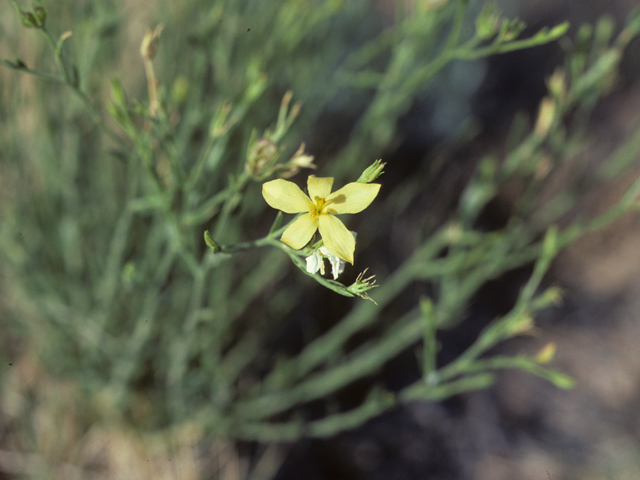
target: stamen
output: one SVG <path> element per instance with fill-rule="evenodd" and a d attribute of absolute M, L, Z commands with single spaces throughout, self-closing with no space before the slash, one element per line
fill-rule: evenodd
<path fill-rule="evenodd" d="M 320 214 L 321 214 L 326 203 L 325 199 L 316 196 L 315 198 L 316 202 L 315 203 L 315 207 L 319 215 Z"/>

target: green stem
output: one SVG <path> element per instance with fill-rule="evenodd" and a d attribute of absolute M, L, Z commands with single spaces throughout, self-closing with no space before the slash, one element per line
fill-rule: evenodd
<path fill-rule="evenodd" d="M 57 83 L 65 83 L 65 79 L 59 75 L 42 72 L 32 69 L 26 66 L 18 65 L 6 59 L 0 60 L 0 65 L 3 65 L 14 70 L 41 78 L 46 81 Z"/>
<path fill-rule="evenodd" d="M 402 403 L 406 403 L 417 400 L 435 402 L 440 401 L 465 392 L 476 390 L 486 389 L 495 382 L 495 378 L 493 374 L 485 372 L 444 383 L 433 386 L 428 384 L 422 380 L 420 380 L 402 390 L 398 396 Z"/>
<path fill-rule="evenodd" d="M 172 346 L 172 362 L 169 367 L 167 375 L 167 388 L 170 407 L 174 410 L 175 418 L 182 418 L 185 412 L 184 391 L 182 387 L 183 379 L 187 369 L 187 364 L 196 333 L 196 329 L 200 316 L 200 310 L 203 303 L 208 274 L 210 270 L 211 253 L 206 252 L 194 275 L 193 284 L 191 288 L 191 296 L 181 335 Z"/>
<path fill-rule="evenodd" d="M 154 278 L 147 290 L 145 297 L 142 301 L 142 310 L 136 321 L 133 331 L 128 337 L 122 348 L 122 352 L 113 366 L 111 384 L 117 404 L 123 401 L 127 391 L 127 386 L 141 362 L 139 357 L 156 323 L 156 313 L 161 297 L 161 290 L 172 269 L 175 260 L 176 252 L 169 244 L 165 253 L 157 268 Z"/>
<path fill-rule="evenodd" d="M 443 51 L 447 51 L 452 49 L 457 46 L 459 41 L 467 5 L 467 0 L 458 0 L 451 30 L 444 47 Z"/>
<path fill-rule="evenodd" d="M 220 215 L 217 220 L 214 229 L 214 237 L 219 238 L 226 227 L 232 210 L 237 206 L 238 199 L 237 197 L 247 184 L 251 178 L 249 174 L 244 170 L 240 175 L 228 188 L 228 192 L 225 198 L 225 202 L 222 208 Z"/>
<path fill-rule="evenodd" d="M 367 346 L 354 353 L 351 357 L 340 362 L 334 367 L 313 375 L 290 389 L 276 388 L 275 392 L 265 394 L 253 399 L 237 403 L 234 409 L 235 414 L 244 419 L 263 419 L 282 412 L 297 405 L 327 397 L 359 378 L 362 378 L 378 370 L 382 365 L 412 344 L 419 340 L 423 330 L 422 320 L 418 308 L 414 308 L 398 320 L 398 325 L 380 340 Z"/>
<path fill-rule="evenodd" d="M 565 34 L 569 26 L 568 22 L 555 26 L 549 33 L 542 37 L 540 33 L 526 39 L 511 41 L 507 43 L 490 44 L 485 47 L 470 49 L 463 46 L 455 50 L 455 58 L 462 60 L 474 60 L 491 55 L 500 54 L 539 46 L 556 40 Z"/>
<path fill-rule="evenodd" d="M 62 54 L 62 49 L 59 48 L 49 31 L 43 26 L 40 30 L 44 33 L 46 39 L 53 51 L 55 61 L 58 72 L 62 77 L 61 82 L 69 86 L 79 99 L 80 99 L 91 116 L 94 123 L 108 136 L 119 144 L 123 143 L 122 138 L 107 126 L 104 121 L 102 114 L 94 106 L 90 100 L 83 91 L 79 87 L 77 79 L 73 79 L 66 66 Z"/>
<path fill-rule="evenodd" d="M 397 404 L 396 396 L 388 392 L 376 391 L 359 406 L 345 412 L 331 414 L 322 419 L 307 423 L 296 421 L 278 423 L 262 422 L 247 422 L 240 420 L 232 437 L 265 442 L 272 442 L 293 441 L 302 437 L 309 437 L 324 438 L 333 436 L 340 432 L 351 429 L 363 424 L 368 420 L 377 416 Z"/>

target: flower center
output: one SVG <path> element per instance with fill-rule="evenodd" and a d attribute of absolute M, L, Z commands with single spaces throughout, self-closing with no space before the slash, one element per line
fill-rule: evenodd
<path fill-rule="evenodd" d="M 317 217 L 321 215 L 328 213 L 324 211 L 325 208 L 329 202 L 328 202 L 323 198 L 316 196 L 314 199 L 314 206 L 311 212 L 311 213 L 313 217 Z"/>

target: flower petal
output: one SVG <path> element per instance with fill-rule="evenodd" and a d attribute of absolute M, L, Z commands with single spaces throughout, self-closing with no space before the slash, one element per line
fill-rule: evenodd
<path fill-rule="evenodd" d="M 326 211 L 337 214 L 346 214 L 357 213 L 363 210 L 370 205 L 373 200 L 377 195 L 381 186 L 380 184 L 367 184 L 354 182 L 348 184 L 326 197 L 327 203 Z"/>
<path fill-rule="evenodd" d="M 339 275 L 343 273 L 346 262 L 344 260 L 333 255 L 328 256 L 330 263 L 332 267 L 332 273 L 334 280 L 338 279 Z"/>
<path fill-rule="evenodd" d="M 281 179 L 276 179 L 263 184 L 262 193 L 265 200 L 272 208 L 291 214 L 296 213 L 307 212 L 311 210 L 313 204 L 310 200 L 298 186 L 292 182 Z"/>
<path fill-rule="evenodd" d="M 315 197 L 326 198 L 331 192 L 332 185 L 334 179 L 330 177 L 316 177 L 312 175 L 308 177 L 308 181 L 307 185 L 309 194 L 312 201 L 315 201 Z"/>
<path fill-rule="evenodd" d="M 318 227 L 323 240 L 324 245 L 329 253 L 346 261 L 353 264 L 353 255 L 355 248 L 355 239 L 351 233 L 337 217 L 325 214 L 318 217 Z"/>
<path fill-rule="evenodd" d="M 311 274 L 314 274 L 320 270 L 321 270 L 321 274 L 324 274 L 324 259 L 317 250 L 312 255 L 306 258 L 306 271 Z"/>
<path fill-rule="evenodd" d="M 280 240 L 292 248 L 298 250 L 305 246 L 309 241 L 318 228 L 318 223 L 317 218 L 312 217 L 310 213 L 301 216 L 297 219 L 284 231 Z"/>

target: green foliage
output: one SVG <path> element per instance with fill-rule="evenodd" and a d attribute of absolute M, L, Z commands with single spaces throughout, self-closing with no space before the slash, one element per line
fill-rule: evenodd
<path fill-rule="evenodd" d="M 112 75 L 112 59 L 96 44 L 102 38 L 116 50 L 124 47 L 112 39 L 115 12 L 104 6 L 73 20 L 97 36 L 84 44 L 68 34 L 53 35 L 49 29 L 74 30 L 75 24 L 63 25 L 63 5 L 40 16 L 17 9 L 22 25 L 34 15 L 36 31 L 19 31 L 20 37 L 39 33 L 50 48 L 33 66 L 19 60 L 1 60 L 16 75 L 32 75 L 48 80 L 29 107 L 38 127 L 25 134 L 4 115 L 1 123 L 18 141 L 3 137 L 3 181 L 15 178 L 10 201 L 3 203 L 0 241 L 6 288 L 38 311 L 16 307 L 14 314 L 52 374 L 78 379 L 86 399 L 99 400 L 137 426 L 154 430 L 194 421 L 216 436 L 271 441 L 330 435 L 355 426 L 397 404 L 418 399 L 434 401 L 492 385 L 496 369 L 517 368 L 567 389 L 572 380 L 545 366 L 541 356 L 493 356 L 493 346 L 533 329 L 535 313 L 558 302 L 557 289 L 538 290 L 556 253 L 581 236 L 637 208 L 638 180 L 616 206 L 592 219 L 567 217 L 582 193 L 575 185 L 553 190 L 554 176 L 587 145 L 586 126 L 592 106 L 611 89 L 623 50 L 640 29 L 636 16 L 616 38 L 610 20 L 579 31 L 575 42 L 566 37 L 567 23 L 521 38 L 524 26 L 519 20 L 503 19 L 494 8 L 483 8 L 474 24 L 465 1 L 416 2 L 412 8 L 399 1 L 393 27 L 379 30 L 366 14 L 370 3 L 333 0 L 229 1 L 168 3 L 156 58 L 144 52 L 125 80 Z M 355 126 L 332 160 L 318 162 L 318 174 L 368 183 L 381 175 L 384 163 L 374 160 L 398 141 L 397 122 L 450 64 L 542 45 L 560 39 L 566 52 L 566 64 L 548 80 L 549 89 L 533 128 L 514 126 L 504 158 L 484 157 L 462 192 L 456 212 L 442 224 L 423 218 L 426 230 L 415 232 L 417 246 L 395 271 L 378 273 L 379 288 L 362 272 L 350 286 L 306 272 L 304 257 L 309 251 L 295 251 L 277 240 L 287 225 L 265 206 L 260 194 L 262 181 L 312 167 L 312 157 L 299 146 L 322 112 L 342 97 L 353 101 Z M 459 324 L 480 286 L 512 269 L 530 264 L 536 265 L 511 312 L 491 322 L 462 356 L 445 366 L 436 364 L 438 330 Z M 297 355 L 267 350 L 293 309 L 320 285 L 345 296 L 371 298 L 375 303 L 352 298 L 349 311 L 325 332 L 312 336 Z M 374 387 L 359 406 L 306 422 L 304 405 L 331 397 L 354 382 L 376 374 L 386 362 L 419 344 L 423 378 L 395 394 Z M 428 185 L 427 175 L 406 179 L 365 212 L 357 245 L 368 244 Z M 519 185 L 513 214 L 504 228 L 485 232 L 475 226 L 481 212 L 502 188 Z M 416 282 L 430 285 L 435 294 L 380 324 L 381 312 Z M 596 181 L 624 173 L 640 149 L 638 133 L 596 172 Z M 146 71 L 149 99 L 141 93 L 144 82 L 133 70 Z M 349 341 L 365 333 L 369 341 L 353 350 Z M 111 87 L 105 103 L 98 91 Z M 153 406 L 140 414 L 139 402 Z M 13 113 L 28 108 L 16 102 Z"/>

